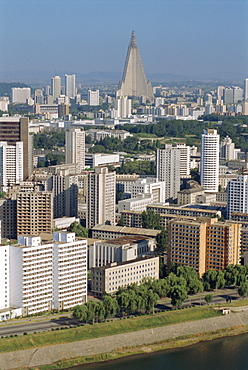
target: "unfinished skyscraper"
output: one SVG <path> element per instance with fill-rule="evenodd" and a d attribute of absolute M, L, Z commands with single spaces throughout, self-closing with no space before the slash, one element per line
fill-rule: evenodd
<path fill-rule="evenodd" d="M 152 86 L 150 81 L 147 82 L 141 59 L 138 48 L 136 38 L 134 32 L 132 32 L 130 43 L 128 49 L 124 70 L 122 79 L 119 84 L 119 87 L 117 92 L 117 96 L 123 96 L 138 97 L 143 96 L 149 100 L 153 99 L 153 95 Z"/>

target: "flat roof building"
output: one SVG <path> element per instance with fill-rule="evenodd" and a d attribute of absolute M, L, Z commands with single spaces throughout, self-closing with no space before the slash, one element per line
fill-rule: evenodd
<path fill-rule="evenodd" d="M 117 291 L 121 287 L 127 286 L 134 283 L 140 284 L 144 278 L 148 278 L 149 277 L 155 279 L 159 279 L 159 257 L 145 257 L 142 258 L 117 264 L 118 263 L 113 263 L 107 266 L 101 267 L 94 267 L 91 269 L 92 275 L 92 292 L 97 296 L 101 297 L 104 293 L 111 294 Z"/>

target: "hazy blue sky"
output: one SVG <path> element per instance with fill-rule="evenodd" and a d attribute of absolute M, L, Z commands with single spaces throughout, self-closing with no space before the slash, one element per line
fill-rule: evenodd
<path fill-rule="evenodd" d="M 248 76 L 248 1 L 244 0 L 0 0 L 0 47 L 1 53 L 0 72 L 31 69 L 40 70 L 77 72 L 106 71 L 122 72 L 131 31 L 135 32 L 146 73 L 168 73 L 180 75 L 190 75 L 198 78 L 202 75 L 207 76 L 224 77 L 229 75 Z"/>

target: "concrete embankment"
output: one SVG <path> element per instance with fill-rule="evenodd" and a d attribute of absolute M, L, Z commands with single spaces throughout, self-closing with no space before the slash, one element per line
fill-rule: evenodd
<path fill-rule="evenodd" d="M 202 333 L 206 333 L 223 329 L 239 326 L 248 326 L 248 311 L 233 313 L 228 315 L 194 321 L 150 329 L 143 330 L 129 333 L 115 335 L 102 338 L 98 338 L 70 343 L 48 346 L 33 349 L 4 353 L 0 353 L 0 370 L 7 370 L 41 366 L 51 364 L 60 360 L 85 356 L 90 356 L 113 351 L 124 347 L 128 347 L 152 344 L 152 343 L 172 338 L 176 338 L 185 335 L 189 335 Z"/>

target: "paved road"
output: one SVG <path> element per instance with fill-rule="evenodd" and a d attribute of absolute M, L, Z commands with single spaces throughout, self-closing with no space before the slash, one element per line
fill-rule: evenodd
<path fill-rule="evenodd" d="M 31 319 L 24 318 L 20 320 L 12 320 L 7 323 L 0 323 L 0 336 L 21 335 L 26 332 L 27 333 L 32 333 L 36 332 L 49 331 L 53 328 L 54 329 L 62 327 L 67 327 L 79 324 L 79 321 L 72 319 L 68 314 L 64 316 L 56 315 L 57 316 L 41 317 L 39 318 L 35 317 Z M 239 299 L 236 290 L 226 289 L 214 293 L 213 304 L 224 304 L 227 297 L 232 297 L 232 301 L 233 300 Z M 196 306 L 201 305 L 205 305 L 206 303 L 204 298 L 207 293 L 206 292 L 189 298 L 183 303 L 183 307 Z M 159 310 L 171 309 L 170 299 L 167 298 L 159 301 L 155 308 Z"/>
<path fill-rule="evenodd" d="M 11 322 L 7 325 L 5 326 L 1 325 L 0 328 L 0 336 L 21 335 L 25 332 L 28 333 L 40 332 L 48 330 L 50 331 L 53 327 L 55 329 L 57 328 L 69 326 L 73 325 L 77 325 L 79 322 L 71 318 L 67 317 L 60 317 L 62 318 L 48 320 L 39 322 L 31 322 L 20 324 L 15 324 L 11 325 L 10 326 Z"/>

